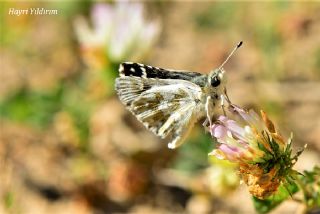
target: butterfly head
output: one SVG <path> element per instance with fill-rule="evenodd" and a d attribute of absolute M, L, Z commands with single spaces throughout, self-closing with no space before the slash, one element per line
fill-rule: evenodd
<path fill-rule="evenodd" d="M 210 87 L 214 87 L 215 88 L 220 87 L 220 86 L 225 84 L 226 80 L 226 78 L 224 76 L 225 71 L 221 68 L 217 69 L 216 69 L 210 72 L 210 74 L 208 76 L 208 84 Z"/>

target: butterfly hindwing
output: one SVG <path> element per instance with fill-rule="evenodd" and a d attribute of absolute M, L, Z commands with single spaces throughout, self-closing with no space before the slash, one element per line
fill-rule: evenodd
<path fill-rule="evenodd" d="M 168 146 L 171 148 L 175 148 L 183 139 L 188 131 L 202 112 L 200 102 L 202 91 L 200 87 L 193 83 L 188 81 L 176 79 L 166 79 L 144 78 L 139 77 L 132 75 L 134 76 L 123 76 L 116 79 L 116 89 L 120 99 L 137 118 L 140 121 L 150 130 L 160 137 L 164 138 L 170 135 L 171 141 Z"/>

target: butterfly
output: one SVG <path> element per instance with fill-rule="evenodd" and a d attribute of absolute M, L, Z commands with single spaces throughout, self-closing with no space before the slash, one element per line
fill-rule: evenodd
<path fill-rule="evenodd" d="M 201 118 L 206 117 L 205 124 L 212 123 L 213 111 L 217 106 L 224 107 L 224 100 L 229 101 L 226 91 L 225 83 L 226 83 L 223 66 L 234 52 L 238 48 L 243 44 L 240 42 L 218 69 L 211 71 L 208 75 L 195 72 L 166 69 L 151 66 L 138 63 L 128 62 L 121 63 L 119 67 L 119 76 L 116 80 L 115 87 L 120 100 L 146 128 L 162 138 L 171 138 L 167 148 L 173 149 L 182 144 L 194 124 Z"/>

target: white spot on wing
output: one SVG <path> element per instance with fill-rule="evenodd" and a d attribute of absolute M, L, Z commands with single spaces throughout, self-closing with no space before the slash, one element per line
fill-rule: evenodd
<path fill-rule="evenodd" d="M 135 72 L 135 69 L 134 68 L 130 68 L 131 73 L 132 72 Z"/>
<path fill-rule="evenodd" d="M 172 142 L 168 144 L 168 148 L 171 149 L 175 149 L 176 147 L 175 142 Z"/>
<path fill-rule="evenodd" d="M 124 70 L 123 64 L 120 64 L 119 69 L 119 73 L 121 77 L 126 76 L 123 74 Z"/>
<path fill-rule="evenodd" d="M 147 78 L 147 76 L 146 69 L 143 67 L 141 67 L 142 73 L 142 78 Z"/>

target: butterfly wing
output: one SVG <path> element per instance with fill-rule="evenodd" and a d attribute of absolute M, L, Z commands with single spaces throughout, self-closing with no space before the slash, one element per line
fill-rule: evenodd
<path fill-rule="evenodd" d="M 140 121 L 144 124 L 144 126 L 159 136 L 163 138 L 170 136 L 171 140 L 167 147 L 174 148 L 181 144 L 188 132 L 199 117 L 202 116 L 201 112 L 203 112 L 201 103 L 202 91 L 199 86 L 189 81 L 178 79 L 167 79 L 143 78 L 133 75 L 130 76 L 122 75 L 120 70 L 120 77 L 116 79 L 116 89 L 120 99 L 137 118 Z"/>
<path fill-rule="evenodd" d="M 177 79 L 191 81 L 194 79 L 204 76 L 205 75 L 195 72 L 186 71 L 180 70 L 173 70 L 160 68 L 142 64 L 138 63 L 128 62 L 124 62 L 126 63 L 121 63 L 119 69 L 119 75 L 120 77 L 129 76 L 135 76 L 143 78 L 147 78 L 168 79 Z"/>

